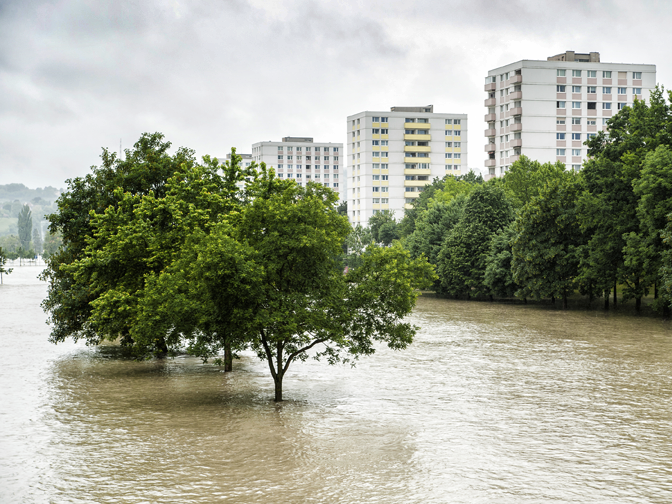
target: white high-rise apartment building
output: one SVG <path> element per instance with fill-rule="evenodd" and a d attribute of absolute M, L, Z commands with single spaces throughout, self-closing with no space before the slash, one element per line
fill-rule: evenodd
<path fill-rule="evenodd" d="M 320 183 L 340 194 L 339 180 L 343 147 L 343 143 L 314 142 L 312 137 L 284 137 L 281 142 L 266 141 L 253 144 L 252 149 L 252 157 L 258 163 L 264 162 L 269 166 L 274 167 L 278 178 L 292 178 L 300 185 L 306 185 L 309 181 Z"/>
<path fill-rule="evenodd" d="M 366 225 L 371 216 L 378 212 L 393 212 L 398 221 L 424 188 L 436 177 L 443 178 L 446 174 L 461 175 L 467 166 L 467 114 L 434 113 L 432 105 L 424 107 L 392 107 L 390 111 L 384 112 L 365 111 L 347 117 L 347 194 L 342 196 L 348 201 L 348 215 L 351 223 Z"/>
<path fill-rule="evenodd" d="M 602 63 L 598 52 L 581 54 L 570 51 L 549 58 L 545 61 L 523 60 L 488 71 L 485 84 L 486 127 L 486 178 L 503 175 L 513 162 L 522 154 L 541 163 L 560 161 L 578 171 L 587 155 L 587 148 L 583 143 L 598 131 L 605 129 L 607 120 L 617 113 L 624 105 L 632 105 L 635 98 L 648 99 L 650 91 L 656 85 L 656 66 L 646 64 Z"/>

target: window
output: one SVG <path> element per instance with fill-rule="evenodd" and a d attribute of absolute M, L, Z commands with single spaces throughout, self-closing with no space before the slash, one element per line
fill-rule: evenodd
<path fill-rule="evenodd" d="M 389 187 L 387 186 L 382 186 L 381 188 L 381 192 L 389 192 Z"/>
<path fill-rule="evenodd" d="M 445 119 L 445 124 L 452 124 L 452 119 Z"/>
<path fill-rule="evenodd" d="M 633 88 L 633 94 L 636 95 L 641 95 L 642 93 L 641 88 Z"/>
<path fill-rule="evenodd" d="M 381 165 L 381 169 L 388 169 L 388 164 L 386 163 L 382 163 Z"/>
<path fill-rule="evenodd" d="M 581 70 L 572 70 L 572 77 L 581 77 Z"/>
<path fill-rule="evenodd" d="M 564 125 L 566 124 L 566 120 L 563 118 L 560 118 L 556 119 L 556 124 L 559 125 Z"/>
<path fill-rule="evenodd" d="M 306 147 L 306 152 L 310 152 L 311 151 L 311 147 Z M 310 159 L 309 155 L 307 158 L 308 159 Z"/>
<path fill-rule="evenodd" d="M 624 108 L 627 104 L 625 103 L 618 103 L 617 106 L 618 110 L 620 110 Z"/>
<path fill-rule="evenodd" d="M 581 149 L 572 149 L 572 156 L 581 156 Z"/>
<path fill-rule="evenodd" d="M 291 173 L 287 173 L 287 178 L 292 178 L 293 174 Z"/>
<path fill-rule="evenodd" d="M 611 87 L 603 87 L 603 94 L 611 94 Z"/>
<path fill-rule="evenodd" d="M 389 176 L 387 175 L 382 175 L 380 179 L 384 181 L 389 180 Z M 337 179 L 337 176 L 336 177 Z"/>
<path fill-rule="evenodd" d="M 388 129 L 381 129 L 381 134 L 388 134 Z"/>
<path fill-rule="evenodd" d="M 299 146 L 295 149 L 298 151 L 302 151 L 302 147 Z"/>
<path fill-rule="evenodd" d="M 339 177 L 339 175 L 337 174 L 333 174 L 333 178 L 332 176 L 333 179 L 338 179 Z"/>
<path fill-rule="evenodd" d="M 315 152 L 319 152 L 320 151 L 320 147 L 315 147 Z"/>
<path fill-rule="evenodd" d="M 372 175 L 372 180 L 376 181 L 380 180 L 380 175 Z"/>
<path fill-rule="evenodd" d="M 572 133 L 572 140 L 576 141 L 581 140 L 581 133 Z"/>
<path fill-rule="evenodd" d="M 450 148 L 448 147 L 452 147 L 452 142 L 445 142 L 445 147 Z"/>
<path fill-rule="evenodd" d="M 297 170 L 301 170 L 302 169 L 302 165 L 298 164 L 296 166 Z"/>
<path fill-rule="evenodd" d="M 338 165 L 333 165 L 332 168 L 334 170 L 338 170 Z"/>
<path fill-rule="evenodd" d="M 388 144 L 388 140 L 381 140 L 381 145 L 383 146 L 387 146 Z M 338 156 L 336 156 L 335 155 L 334 160 L 338 160 Z"/>
<path fill-rule="evenodd" d="M 339 149 L 338 147 L 334 147 L 333 150 L 334 153 L 336 153 L 340 150 Z"/>
<path fill-rule="evenodd" d="M 453 124 L 458 125 L 462 124 L 461 123 L 461 120 L 459 119 L 454 119 Z"/>
<path fill-rule="evenodd" d="M 445 158 L 450 159 L 452 159 L 453 156 L 452 153 L 445 153 Z"/>
<path fill-rule="evenodd" d="M 566 149 L 556 149 L 556 156 L 565 156 Z"/>
<path fill-rule="evenodd" d="M 373 203 L 376 204 L 380 203 L 380 198 L 373 198 Z M 377 211 L 373 211 L 376 213 L 377 213 Z"/>
<path fill-rule="evenodd" d="M 288 170 L 292 170 L 293 169 L 293 165 L 292 164 L 288 164 L 287 166 Z"/>
<path fill-rule="evenodd" d="M 581 93 L 581 86 L 572 86 L 572 92 L 575 93 Z"/>
<path fill-rule="evenodd" d="M 461 158 L 461 154 L 459 153 L 455 153 L 454 155 L 454 159 L 459 159 Z"/>
<path fill-rule="evenodd" d="M 572 124 L 575 125 L 580 125 L 581 123 L 581 118 L 572 118 Z"/>
<path fill-rule="evenodd" d="M 596 110 L 596 102 L 588 102 L 587 105 L 587 109 L 590 110 Z"/>
<path fill-rule="evenodd" d="M 380 129 L 375 128 L 373 129 L 372 130 L 372 134 L 378 134 L 380 133 Z"/>
<path fill-rule="evenodd" d="M 317 171 L 318 170 L 320 169 L 320 165 L 314 165 L 314 167 Z"/>
<path fill-rule="evenodd" d="M 590 140 L 596 137 L 596 133 L 588 133 L 587 136 L 587 140 Z"/>
<path fill-rule="evenodd" d="M 453 133 L 454 136 L 461 136 L 461 130 L 455 130 Z M 507 122 L 508 124 L 508 119 Z"/>
<path fill-rule="evenodd" d="M 278 155 L 277 157 L 278 161 L 284 160 L 283 159 L 283 155 Z"/>
<path fill-rule="evenodd" d="M 610 110 L 612 104 L 609 102 L 605 102 L 603 103 L 602 104 L 602 109 L 605 110 Z"/>
<path fill-rule="evenodd" d="M 376 116 L 372 117 L 372 122 L 380 122 L 380 117 L 374 117 Z"/>
<path fill-rule="evenodd" d="M 461 146 L 461 142 L 454 142 L 454 147 L 456 148 L 460 148 Z"/>
<path fill-rule="evenodd" d="M 381 152 L 381 157 L 388 157 L 388 152 Z"/>
<path fill-rule="evenodd" d="M 288 151 L 292 151 L 293 147 L 292 146 L 288 146 L 287 149 Z"/>
<path fill-rule="evenodd" d="M 612 79 L 611 78 L 612 71 L 603 71 L 602 74 L 602 78 Z"/>
<path fill-rule="evenodd" d="M 375 192 L 380 192 L 380 187 L 376 186 L 374 186 L 373 188 L 372 186 L 372 191 Z"/>
<path fill-rule="evenodd" d="M 559 92 L 564 93 L 566 90 L 566 86 L 564 85 L 557 85 L 556 88 L 556 92 Z"/>
<path fill-rule="evenodd" d="M 278 169 L 283 169 L 283 164 L 278 164 Z"/>
<path fill-rule="evenodd" d="M 381 117 L 381 122 L 384 123 L 388 123 L 388 119 L 390 118 L 387 117 Z"/>
<path fill-rule="evenodd" d="M 578 172 L 580 170 L 581 166 L 582 165 L 577 164 L 573 164 L 572 167 L 573 170 Z"/>
<path fill-rule="evenodd" d="M 640 80 L 642 77 L 642 73 L 640 72 L 633 72 L 633 79 L 635 79 Z"/>
<path fill-rule="evenodd" d="M 381 202 L 384 204 L 388 204 L 389 200 L 388 198 L 381 198 Z M 338 186 L 338 184 L 335 184 L 335 186 Z M 383 211 L 386 212 L 388 211 Z"/>
<path fill-rule="evenodd" d="M 618 93 L 619 95 L 623 95 L 627 94 L 627 88 L 623 87 L 618 87 Z"/>
<path fill-rule="evenodd" d="M 287 158 L 288 161 L 290 161 L 294 158 L 293 157 L 292 155 L 288 155 Z"/>
<path fill-rule="evenodd" d="M 596 78 L 596 71 L 594 70 L 588 70 L 587 73 L 587 77 L 590 78 Z"/>
<path fill-rule="evenodd" d="M 556 140 L 565 140 L 566 134 L 564 133 L 556 133 Z"/>
<path fill-rule="evenodd" d="M 565 77 L 566 73 L 566 70 L 564 69 L 557 69 L 556 74 L 559 77 Z"/>
<path fill-rule="evenodd" d="M 607 118 L 603 118 L 602 121 L 602 125 L 607 125 L 607 123 L 609 119 Z"/>
<path fill-rule="evenodd" d="M 592 94 L 596 94 L 596 86 L 588 86 L 587 89 L 587 93 Z"/>
<path fill-rule="evenodd" d="M 557 101 L 557 105 L 556 105 L 558 109 L 562 109 L 566 108 L 566 102 L 564 101 Z"/>
<path fill-rule="evenodd" d="M 580 109 L 581 107 L 581 102 L 577 102 L 576 101 L 572 102 L 572 108 L 575 109 Z"/>

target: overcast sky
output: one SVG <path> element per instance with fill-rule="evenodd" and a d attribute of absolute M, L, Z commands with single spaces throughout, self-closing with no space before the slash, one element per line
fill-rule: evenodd
<path fill-rule="evenodd" d="M 470 166 L 482 168 L 483 151 L 484 79 L 489 69 L 523 59 L 542 59 L 567 50 L 600 52 L 602 61 L 657 64 L 657 82 L 672 88 L 672 2 L 613 1 L 471 0 L 382 0 L 360 1 L 250 0 L 157 1 L 145 0 L 0 0 L 0 184 L 20 182 L 32 187 L 65 187 L 65 179 L 85 175 L 91 165 L 98 165 L 101 148 L 130 147 L 142 132 L 162 131 L 173 145 L 194 148 L 198 154 L 225 155 L 232 147 L 249 154 L 252 142 L 279 139 L 283 136 L 312 136 L 317 141 L 345 142 L 346 116 L 365 110 L 387 110 L 394 105 L 433 105 L 436 112 L 469 113 Z"/>

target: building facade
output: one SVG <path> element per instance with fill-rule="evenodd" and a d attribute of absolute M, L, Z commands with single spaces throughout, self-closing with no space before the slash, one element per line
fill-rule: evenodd
<path fill-rule="evenodd" d="M 252 158 L 258 163 L 264 162 L 266 165 L 274 167 L 278 178 L 285 178 L 294 179 L 298 184 L 303 186 L 312 181 L 330 188 L 340 194 L 341 190 L 339 177 L 342 172 L 341 168 L 343 143 L 324 143 L 316 142 L 310 137 L 284 137 L 281 142 L 258 142 L 252 145 Z"/>
<path fill-rule="evenodd" d="M 605 129 L 607 120 L 617 113 L 623 106 L 632 105 L 635 99 L 647 99 L 656 82 L 656 66 L 646 64 L 602 63 L 598 52 L 582 54 L 569 51 L 549 58 L 545 61 L 523 60 L 488 71 L 485 86 L 486 127 L 485 131 L 487 156 L 484 174 L 486 178 L 503 175 L 514 161 L 523 155 L 542 163 L 560 161 L 577 171 L 587 156 L 587 148 L 583 143 L 598 131 Z"/>
<path fill-rule="evenodd" d="M 432 105 L 424 107 L 392 107 L 390 111 L 365 111 L 347 117 L 347 192 L 341 196 L 348 202 L 348 216 L 352 224 L 367 225 L 371 216 L 378 212 L 394 212 L 395 219 L 402 219 L 404 212 L 420 194 L 424 187 L 436 177 L 443 178 L 446 174 L 459 175 L 467 168 L 467 114 L 434 113 Z"/>

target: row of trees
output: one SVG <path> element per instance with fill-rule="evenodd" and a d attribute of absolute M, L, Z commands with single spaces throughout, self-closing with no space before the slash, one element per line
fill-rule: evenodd
<path fill-rule="evenodd" d="M 672 130 L 671 95 L 657 87 L 648 102 L 636 101 L 632 107 L 626 107 L 609 121 L 606 132 L 601 132 L 587 142 L 590 156 L 579 173 L 565 170 L 564 164 L 541 164 L 522 156 L 503 177 L 486 182 L 474 176 L 436 180 L 424 191 L 412 210 L 397 225 L 390 215 L 377 215 L 371 221 L 369 232 L 374 240 L 385 243 L 373 228 L 396 226 L 396 232 L 413 257 L 425 256 L 436 266 L 439 277 L 433 288 L 439 293 L 458 297 L 506 297 L 562 299 L 565 307 L 569 296 L 576 291 L 593 299 L 601 296 L 608 309 L 610 297 L 618 303 L 617 286 L 624 302 L 634 298 L 636 310 L 640 310 L 643 297 L 653 292 L 655 308 L 668 312 L 672 298 Z"/>
<path fill-rule="evenodd" d="M 275 400 L 282 400 L 282 381 L 291 363 L 312 356 L 332 363 L 350 361 L 374 352 L 376 341 L 384 342 L 394 350 L 407 347 L 417 329 L 402 319 L 414 306 L 418 288 L 430 286 L 437 276 L 423 257 L 414 259 L 398 244 L 389 248 L 369 246 L 359 254 L 358 263 L 344 274 L 343 243 L 352 230 L 346 218 L 337 212 L 337 194 L 318 184 L 299 185 L 279 178 L 264 165 L 243 169 L 235 149 L 225 166 L 206 156 L 200 164 L 189 149 L 180 149 L 173 155 L 168 154 L 169 145 L 160 134 L 144 135 L 122 159 L 104 149 L 101 164 L 85 177 L 68 181 L 68 190 L 58 199 L 58 211 L 49 217 L 51 232 L 62 235 L 63 245 L 50 259 L 42 277 L 50 283 L 43 307 L 50 315 L 52 342 L 83 338 L 89 345 L 116 339 L 140 356 L 174 353 L 182 349 L 206 359 L 214 356 L 230 372 L 234 355 L 247 347 L 268 363 L 275 385 Z"/>

